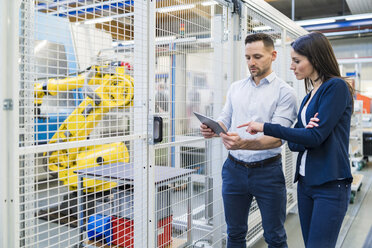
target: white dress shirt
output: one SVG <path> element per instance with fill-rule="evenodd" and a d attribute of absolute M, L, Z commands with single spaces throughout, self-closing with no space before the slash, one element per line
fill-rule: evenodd
<path fill-rule="evenodd" d="M 290 127 L 293 123 L 296 117 L 297 111 L 297 106 L 295 92 L 293 88 L 281 79 L 273 72 L 261 81 L 257 86 L 251 76 L 247 78 L 233 83 L 228 90 L 226 101 L 222 112 L 217 120 L 222 122 L 227 128 L 229 132 L 237 132 L 242 139 L 254 139 L 264 134 L 262 133 L 252 135 L 247 132 L 245 128 L 237 128 L 238 125 L 251 121 L 277 123 L 283 126 Z M 281 147 L 265 150 L 234 150 L 230 151 L 231 155 L 240 160 L 247 162 L 251 162 L 258 161 L 275 156 L 281 152 Z"/>

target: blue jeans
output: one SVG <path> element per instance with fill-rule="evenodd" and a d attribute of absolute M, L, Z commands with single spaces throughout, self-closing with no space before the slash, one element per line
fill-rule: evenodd
<path fill-rule="evenodd" d="M 246 248 L 246 238 L 248 227 L 248 216 L 253 196 L 255 197 L 262 216 L 262 224 L 264 231 L 264 237 L 270 248 L 273 247 L 287 247 L 286 238 L 286 234 L 284 228 L 284 223 L 286 216 L 286 192 L 285 181 L 282 169 L 282 164 L 280 160 L 271 164 L 255 168 L 247 168 L 227 158 L 223 166 L 222 173 L 223 184 L 222 190 L 228 238 L 227 243 L 227 248 Z"/>
<path fill-rule="evenodd" d="M 304 243 L 307 248 L 320 248 L 324 247 L 329 248 L 335 247 L 340 229 L 349 204 L 351 190 L 350 183 L 343 180 L 332 181 L 322 185 L 316 186 L 309 186 L 304 183 L 302 178 L 300 176 L 297 189 L 298 193 L 298 204 L 299 214 Z"/>

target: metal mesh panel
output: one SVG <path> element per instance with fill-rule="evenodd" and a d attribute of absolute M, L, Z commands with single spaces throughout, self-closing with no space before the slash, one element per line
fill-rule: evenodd
<path fill-rule="evenodd" d="M 136 247 L 225 247 L 226 232 L 221 195 L 221 168 L 227 153 L 219 139 L 204 140 L 199 132 L 199 122 L 194 115 L 194 111 L 216 118 L 220 114 L 228 87 L 233 80 L 236 68 L 240 67 L 234 59 L 233 52 L 244 54 L 236 44 L 247 33 L 255 32 L 261 27 L 274 38 L 279 52 L 278 57 L 285 57 L 289 40 L 283 28 L 270 22 L 257 11 L 251 11 L 245 5 L 247 15 L 243 24 L 245 33 L 235 37 L 233 7 L 228 1 L 192 0 L 136 1 L 131 0 L 37 1 L 22 0 L 19 11 L 19 100 L 19 137 L 18 164 L 13 167 L 19 174 L 17 208 L 19 222 L 15 234 L 18 247 L 103 247 L 107 246 Z M 251 244 L 262 233 L 261 218 L 255 201 L 251 209 L 248 240 Z M 283 153 L 287 187 L 292 189 L 293 160 L 287 148 Z M 285 80 L 295 82 L 287 77 L 288 64 L 277 61 L 273 69 Z M 295 202 L 293 191 L 288 191 L 289 206 Z"/>
<path fill-rule="evenodd" d="M 255 10 L 250 9 L 247 5 L 247 19 L 246 28 L 247 34 L 262 32 L 266 33 L 273 39 L 275 48 L 277 52 L 277 58 L 273 63 L 272 67 L 276 74 L 297 90 L 299 81 L 294 82 L 293 75 L 290 70 L 290 65 L 291 61 L 290 56 L 290 44 L 295 35 L 288 34 L 286 29 L 271 21 L 266 19 L 263 15 Z M 289 149 L 286 144 L 282 149 L 282 154 L 283 170 L 285 178 L 287 191 L 287 212 L 297 204 L 295 188 L 293 182 L 293 178 L 295 166 L 295 161 L 293 153 Z M 248 232 L 247 239 L 249 244 L 253 244 L 263 233 L 261 222 L 261 218 L 257 204 L 254 199 L 250 212 L 248 224 Z"/>
<path fill-rule="evenodd" d="M 223 35 L 227 27 L 223 23 L 228 19 L 227 8 L 212 1 L 200 1 L 188 0 L 175 2 L 175 1 L 157 1 L 155 51 L 156 63 L 154 92 L 155 106 L 154 113 L 163 118 L 163 142 L 154 146 L 155 158 L 155 164 L 169 168 L 169 174 L 174 169 L 188 169 L 194 172 L 191 176 L 168 181 L 167 192 L 171 199 L 171 206 L 173 222 L 173 246 L 182 245 L 188 247 L 200 247 L 205 244 L 214 247 L 221 247 L 225 232 L 222 209 L 220 169 L 222 165 L 221 141 L 205 141 L 199 134 L 200 123 L 193 113 L 194 111 L 216 118 L 222 106 L 224 84 L 226 85 L 223 75 L 227 74 L 228 63 L 224 53 L 229 47 L 223 47 Z M 215 73 L 216 64 L 220 64 L 221 72 Z M 156 209 L 157 215 L 161 215 L 165 209 Z M 158 227 L 156 233 L 163 232 L 163 228 Z M 161 199 L 159 192 L 155 198 Z"/>
<path fill-rule="evenodd" d="M 148 92 L 146 62 L 147 11 L 148 7 L 146 3 L 127 1 L 22 1 L 20 12 L 20 97 L 20 166 L 20 247 L 72 247 L 78 245 L 97 245 L 142 244 L 147 241 L 146 228 L 141 227 L 147 220 L 147 184 L 142 182 L 147 175 L 147 96 Z M 142 230 L 135 234 L 133 230 Z"/>

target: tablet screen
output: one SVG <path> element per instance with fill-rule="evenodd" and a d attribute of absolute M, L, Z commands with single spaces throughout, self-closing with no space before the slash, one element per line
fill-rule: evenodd
<path fill-rule="evenodd" d="M 210 128 L 217 134 L 219 135 L 221 132 L 225 134 L 226 134 L 225 130 L 219 125 L 219 123 L 212 119 L 206 116 L 196 112 L 193 112 L 195 115 L 200 121 L 202 123 L 206 125 Z"/>

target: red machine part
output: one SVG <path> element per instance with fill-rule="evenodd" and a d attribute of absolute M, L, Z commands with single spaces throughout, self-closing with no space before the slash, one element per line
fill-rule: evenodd
<path fill-rule="evenodd" d="M 112 236 L 113 234 L 112 240 L 113 244 L 117 245 L 121 247 L 134 248 L 133 241 L 133 236 L 134 232 L 133 227 L 133 220 L 121 218 L 119 218 L 112 216 Z M 158 230 L 157 243 L 157 247 L 163 248 L 171 244 L 172 240 L 172 215 L 165 218 L 159 220 L 157 226 Z"/>

